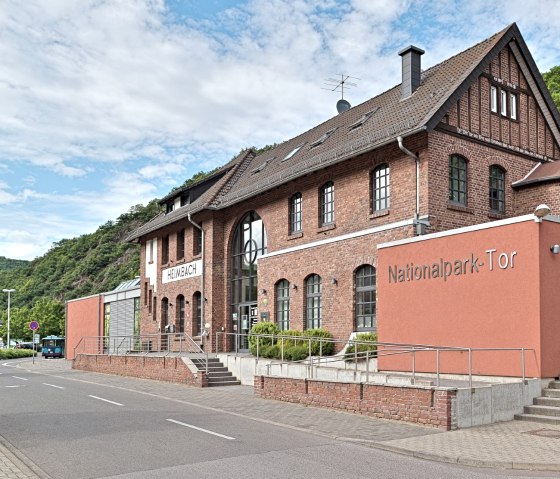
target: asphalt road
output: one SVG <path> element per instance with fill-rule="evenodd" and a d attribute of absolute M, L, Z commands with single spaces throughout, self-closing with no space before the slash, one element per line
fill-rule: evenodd
<path fill-rule="evenodd" d="M 223 411 L 177 400 L 156 394 L 146 394 L 127 388 L 108 387 L 87 379 L 87 374 L 81 373 L 80 380 L 31 372 L 15 367 L 19 361 L 5 361 L 0 366 L 0 435 L 52 478 L 69 479 L 118 477 L 122 479 L 157 478 L 265 478 L 269 479 L 338 477 L 344 479 L 381 477 L 394 478 L 428 478 L 555 477 L 551 475 L 509 471 L 480 470 L 420 460 L 334 439 L 279 425 L 260 422 L 227 412 L 227 404 Z M 242 400 L 239 395 L 232 395 L 232 400 Z"/>

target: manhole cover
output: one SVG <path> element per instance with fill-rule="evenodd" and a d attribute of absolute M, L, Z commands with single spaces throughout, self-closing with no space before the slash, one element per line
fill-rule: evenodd
<path fill-rule="evenodd" d="M 551 438 L 560 439 L 560 430 L 540 429 L 541 430 L 527 431 L 528 434 L 544 437 Z"/>

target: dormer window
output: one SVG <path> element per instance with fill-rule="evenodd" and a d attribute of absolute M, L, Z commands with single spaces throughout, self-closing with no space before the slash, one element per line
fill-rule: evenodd
<path fill-rule="evenodd" d="M 252 175 L 256 174 L 263 170 L 267 165 L 275 159 L 275 157 L 273 157 L 271 158 L 266 160 L 260 165 L 253 170 L 251 172 Z"/>
<path fill-rule="evenodd" d="M 181 195 L 180 202 L 180 206 L 182 207 L 189 204 L 190 202 L 190 197 L 189 193 L 184 193 Z"/>
<path fill-rule="evenodd" d="M 166 214 L 167 214 L 171 213 L 174 209 L 174 203 L 175 202 L 171 201 L 167 203 L 166 204 Z"/>
<path fill-rule="evenodd" d="M 303 147 L 305 143 L 302 143 L 296 147 L 292 150 L 284 157 L 282 161 L 285 161 L 291 158 Z"/>
<path fill-rule="evenodd" d="M 376 107 L 376 108 L 366 113 L 357 121 L 349 126 L 349 131 L 352 131 L 364 125 L 367 121 L 379 108 L 380 107 Z"/>
<path fill-rule="evenodd" d="M 336 127 L 332 129 L 323 134 L 320 138 L 310 144 L 310 149 L 312 149 L 320 145 L 326 141 L 336 130 L 337 129 Z"/>

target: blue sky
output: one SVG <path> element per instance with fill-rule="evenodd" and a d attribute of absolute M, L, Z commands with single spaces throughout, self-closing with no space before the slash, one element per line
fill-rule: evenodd
<path fill-rule="evenodd" d="M 422 66 L 426 68 L 492 35 L 514 21 L 518 24 L 541 72 L 560 64 L 559 40 L 560 10 L 554 0 L 464 1 L 336 0 L 199 0 L 2 0 L 0 10 L 0 256 L 27 260 L 43 255 L 54 242 L 92 232 L 108 220 L 113 220 L 133 206 L 162 196 L 196 172 L 220 166 L 245 147 L 284 141 L 335 115 L 336 94 L 322 90 L 324 79 L 343 72 L 359 78 L 358 85 L 344 95 L 354 106 L 400 82 L 400 49 L 413 43 L 426 51 Z"/>

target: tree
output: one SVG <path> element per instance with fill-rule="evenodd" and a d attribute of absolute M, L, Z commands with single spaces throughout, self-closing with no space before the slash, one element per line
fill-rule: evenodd
<path fill-rule="evenodd" d="M 560 110 L 560 66 L 554 66 L 547 72 L 543 73 L 543 78 L 545 82 L 558 109 Z"/>

